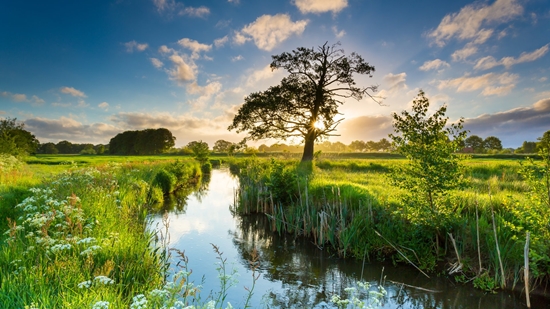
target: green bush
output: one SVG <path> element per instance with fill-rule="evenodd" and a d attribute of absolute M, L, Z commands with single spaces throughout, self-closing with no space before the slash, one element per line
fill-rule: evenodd
<path fill-rule="evenodd" d="M 201 169 L 203 173 L 207 174 L 211 172 L 212 168 L 212 164 L 209 162 L 205 162 L 207 163 L 202 164 Z"/>
<path fill-rule="evenodd" d="M 162 169 L 157 172 L 153 181 L 153 185 L 158 187 L 162 190 L 163 194 L 168 194 L 174 191 L 176 187 L 177 183 L 177 178 L 175 175 L 164 169 Z"/>

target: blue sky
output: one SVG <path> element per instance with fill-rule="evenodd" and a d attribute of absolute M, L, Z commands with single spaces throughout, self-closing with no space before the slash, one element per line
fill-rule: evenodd
<path fill-rule="evenodd" d="M 212 145 L 218 138 L 236 142 L 244 137 L 226 129 L 246 95 L 279 83 L 285 72 L 269 70 L 271 56 L 303 46 L 310 47 L 339 42 L 346 53 L 356 52 L 377 69 L 372 78 L 357 76 L 358 83 L 365 86 L 379 85 L 378 94 L 386 98 L 381 106 L 367 98 L 359 102 L 351 99 L 339 109 L 345 119 L 338 129 L 339 136 L 329 141 L 377 140 L 392 132 L 391 113 L 409 108 L 419 89 L 426 91 L 434 109 L 446 103 L 451 121 L 464 117 L 466 129 L 482 137 L 493 135 L 501 139 L 505 147 L 519 147 L 524 140 L 533 141 L 550 128 L 550 3 L 546 0 L 441 1 L 435 0 L 401 1 L 366 0 L 232 0 L 226 1 L 125 0 L 99 1 L 10 1 L 3 4 L 0 19 L 0 117 L 18 118 L 42 142 L 108 143 L 111 138 L 121 131 L 163 127 L 170 129 L 176 137 L 176 146 L 182 146 L 193 140 L 203 140 Z"/>

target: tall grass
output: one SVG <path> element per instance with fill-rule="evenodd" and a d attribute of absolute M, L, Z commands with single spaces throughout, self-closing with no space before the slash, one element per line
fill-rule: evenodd
<path fill-rule="evenodd" d="M 401 197 L 405 192 L 391 185 L 387 173 L 396 165 L 405 164 L 405 160 L 395 159 L 347 160 L 320 160 L 306 173 L 296 160 L 281 160 L 249 159 L 235 162 L 232 170 L 239 171 L 241 185 L 238 194 L 239 203 L 236 210 L 242 213 L 266 213 L 271 220 L 273 231 L 309 236 L 317 246 L 326 248 L 342 256 L 353 256 L 357 258 L 391 259 L 396 262 L 414 263 L 424 270 L 436 271 L 443 261 L 456 266 L 457 252 L 462 266 L 460 275 L 474 279 L 479 274 L 484 274 L 485 284 L 478 284 L 488 290 L 507 283 L 517 284 L 521 277 L 526 230 L 534 236 L 530 251 L 531 271 L 537 283 L 548 282 L 550 275 L 550 209 L 532 204 L 528 198 L 529 187 L 520 175 L 521 166 L 515 161 L 474 158 L 466 162 L 469 185 L 467 189 L 454 191 L 446 197 L 443 211 L 438 214 L 439 223 L 433 222 L 418 214 L 413 201 L 405 204 Z M 454 236 L 454 246 L 448 236 L 435 244 L 435 233 Z M 500 271 L 497 240 L 504 271 Z M 272 179 L 276 179 L 287 186 L 274 186 Z M 495 218 L 496 240 L 493 231 L 493 209 Z M 483 269 L 479 269 L 478 251 L 482 259 L 481 264 Z M 476 241 L 478 232 L 481 240 L 479 249 Z M 478 208 L 478 229 L 476 225 L 476 204 Z M 491 283 L 497 283 L 491 288 Z"/>
<path fill-rule="evenodd" d="M 2 214 L 8 226 L 3 233 L 0 248 L 0 302 L 3 308 L 24 308 L 28 306 L 35 308 L 129 308 L 135 295 L 154 289 L 165 284 L 166 266 L 166 254 L 156 242 L 158 238 L 154 233 L 146 231 L 147 213 L 152 204 L 151 192 L 155 175 L 162 170 L 179 171 L 178 184 L 198 180 L 200 169 L 197 164 L 161 163 L 144 162 L 137 164 L 110 164 L 84 168 L 72 167 L 52 178 L 38 179 L 23 175 L 6 183 L 3 175 L 2 208 L 11 210 Z M 11 190 L 20 190 L 22 200 L 6 198 Z"/>

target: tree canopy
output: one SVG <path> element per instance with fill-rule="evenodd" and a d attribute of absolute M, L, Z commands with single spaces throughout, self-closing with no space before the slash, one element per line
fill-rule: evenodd
<path fill-rule="evenodd" d="M 169 130 L 164 128 L 157 129 L 148 129 L 137 131 L 126 131 L 118 134 L 109 141 L 109 152 L 112 154 L 127 155 L 144 155 L 157 154 L 165 152 L 175 145 L 175 138 Z"/>
<path fill-rule="evenodd" d="M 17 122 L 17 118 L 8 118 L 4 119 L 0 119 L 0 154 L 4 154 L 16 156 L 26 155 L 35 153 L 39 145 L 39 142 L 33 134 L 24 129 L 24 124 Z"/>
<path fill-rule="evenodd" d="M 354 77 L 355 73 L 372 77 L 375 68 L 367 63 L 361 56 L 355 53 L 346 56 L 338 44 L 330 45 L 326 43 L 316 49 L 300 47 L 290 53 L 286 52 L 279 55 L 272 56 L 272 62 L 270 66 L 273 70 L 282 68 L 290 74 L 283 79 L 279 85 L 268 88 L 266 91 L 249 94 L 228 129 L 248 133 L 247 139 L 257 140 L 267 138 L 285 139 L 295 137 L 304 139 L 304 148 L 302 161 L 312 161 L 315 141 L 321 138 L 331 136 L 342 119 L 335 119 L 339 106 L 343 104 L 345 98 L 353 98 L 359 100 L 366 96 L 373 97 L 370 93 L 377 90 L 377 86 L 361 87 L 357 86 Z"/>

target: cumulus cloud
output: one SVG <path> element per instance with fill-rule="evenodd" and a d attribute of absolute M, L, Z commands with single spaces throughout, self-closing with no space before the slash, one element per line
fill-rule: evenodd
<path fill-rule="evenodd" d="M 42 143 L 47 142 L 58 142 L 62 140 L 68 140 L 74 143 L 93 143 L 95 144 L 102 143 L 106 144 L 114 136 L 122 131 L 122 130 L 111 125 L 100 123 L 96 123 L 88 125 L 82 123 L 72 118 L 66 117 L 61 117 L 58 119 L 52 119 L 38 117 L 25 120 L 25 128 L 34 134 Z"/>
<path fill-rule="evenodd" d="M 160 46 L 158 50 L 160 52 L 158 53 L 164 54 L 173 53 L 176 51 L 173 49 L 169 48 L 165 45 L 161 45 L 163 46 Z"/>
<path fill-rule="evenodd" d="M 130 53 L 131 53 L 135 50 L 137 50 L 139 52 L 143 51 L 148 48 L 149 45 L 146 43 L 138 43 L 134 40 L 129 42 L 124 43 L 125 48 L 126 46 L 126 51 Z"/>
<path fill-rule="evenodd" d="M 256 46 L 260 49 L 270 51 L 279 44 L 293 35 L 301 35 L 305 29 L 306 25 L 308 24 L 308 20 L 301 20 L 293 22 L 288 14 L 278 14 L 276 15 L 263 15 L 257 18 L 255 22 L 249 24 L 240 31 L 236 31 L 233 41 L 239 45 L 244 43 L 249 40 L 253 40 Z"/>
<path fill-rule="evenodd" d="M 107 111 L 110 105 L 106 102 L 101 102 L 103 103 L 98 104 L 98 107 L 106 111 Z"/>
<path fill-rule="evenodd" d="M 241 55 L 237 55 L 239 56 L 232 57 L 231 61 L 234 62 L 243 60 L 245 58 Z"/>
<path fill-rule="evenodd" d="M 210 9 L 204 6 L 201 6 L 196 8 L 194 7 L 186 7 L 177 14 L 181 15 L 185 15 L 193 17 L 198 17 L 203 18 L 210 14 Z"/>
<path fill-rule="evenodd" d="M 214 40 L 214 45 L 218 48 L 223 46 L 228 42 L 229 38 L 228 36 L 223 36 L 225 37 L 219 38 Z"/>
<path fill-rule="evenodd" d="M 27 102 L 31 103 L 36 106 L 41 105 L 46 102 L 44 100 L 35 95 L 32 95 L 29 99 L 26 94 L 23 94 L 13 93 L 6 91 L 0 92 L 0 96 L 9 98 L 10 99 L 15 102 Z"/>
<path fill-rule="evenodd" d="M 87 97 L 83 92 L 72 87 L 62 87 L 60 90 L 62 93 L 71 95 L 72 96 L 76 97 L 85 98 Z"/>
<path fill-rule="evenodd" d="M 295 0 L 294 3 L 302 14 L 311 13 L 316 13 L 316 14 L 328 12 L 337 13 L 341 11 L 342 9 L 346 8 L 348 4 L 348 0 Z"/>
<path fill-rule="evenodd" d="M 196 60 L 199 56 L 199 52 L 206 52 L 211 50 L 212 46 L 213 45 L 202 44 L 204 43 L 199 43 L 198 41 L 187 38 L 183 38 L 178 41 L 178 44 L 185 48 L 189 49 L 192 53 L 192 58 Z"/>
<path fill-rule="evenodd" d="M 478 44 L 485 42 L 493 33 L 493 29 L 487 27 L 501 24 L 519 16 L 523 13 L 523 8 L 518 0 L 497 0 L 492 4 L 476 3 L 464 6 L 458 13 L 452 13 L 445 16 L 436 29 L 428 33 L 428 37 L 432 39 L 437 46 L 444 46 L 450 39 L 455 38 L 462 40 L 470 40 Z"/>
<path fill-rule="evenodd" d="M 229 3 L 238 4 L 240 3 L 240 0 L 228 0 Z"/>
<path fill-rule="evenodd" d="M 361 116 L 348 119 L 345 119 L 338 128 L 338 133 L 342 137 L 338 139 L 346 144 L 356 140 L 361 140 L 365 141 L 372 140 L 377 141 L 383 138 L 388 138 L 388 134 L 393 132 L 392 120 L 391 116 L 379 116 Z"/>
<path fill-rule="evenodd" d="M 465 47 L 459 50 L 456 50 L 451 56 L 454 62 L 455 61 L 463 61 L 467 59 L 469 57 L 477 53 L 478 49 L 474 44 L 470 43 L 467 43 Z"/>
<path fill-rule="evenodd" d="M 171 78 L 172 79 L 180 83 L 185 83 L 196 79 L 196 67 L 193 61 L 185 59 L 181 56 L 177 54 L 172 54 L 169 58 L 173 64 L 173 68 L 168 70 L 167 71 Z"/>
<path fill-rule="evenodd" d="M 490 69 L 497 66 L 502 65 L 508 69 L 513 65 L 527 62 L 531 62 L 536 60 L 544 56 L 548 52 L 550 43 L 532 52 L 522 52 L 518 58 L 510 57 L 504 57 L 498 62 L 494 57 L 490 56 L 484 57 L 479 59 L 473 69 L 478 69 L 485 70 Z"/>
<path fill-rule="evenodd" d="M 156 58 L 150 58 L 152 64 L 157 68 L 162 68 L 164 64 L 163 63 L 163 62 Z"/>
<path fill-rule="evenodd" d="M 424 63 L 419 69 L 423 71 L 436 70 L 440 69 L 441 68 L 447 68 L 451 66 L 446 62 L 440 59 L 436 59 L 434 60 L 428 61 L 424 62 Z"/>
<path fill-rule="evenodd" d="M 481 94 L 485 96 L 496 95 L 502 96 L 508 94 L 515 86 L 516 81 L 520 77 L 516 74 L 511 74 L 506 72 L 501 74 L 489 73 L 479 76 L 468 76 L 466 75 L 460 78 L 444 80 L 439 81 L 438 89 L 453 88 L 458 92 L 469 92 L 483 89 Z"/>
<path fill-rule="evenodd" d="M 477 117 L 465 119 L 464 128 L 470 130 L 471 134 L 475 134 L 481 136 L 488 136 L 492 135 L 500 137 L 509 144 L 513 143 L 514 147 L 518 147 L 525 140 L 534 140 L 546 131 L 550 129 L 550 98 L 546 98 L 538 101 L 530 106 L 514 108 L 506 111 L 489 114 L 483 114 Z"/>

